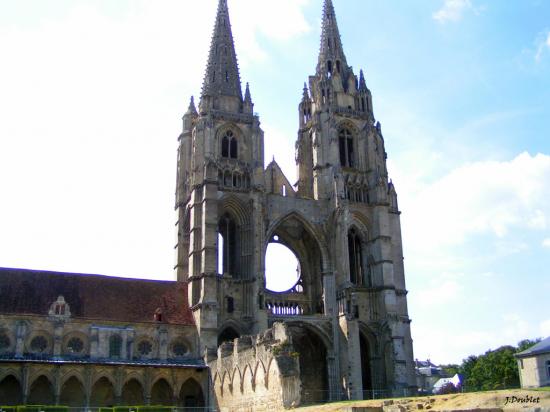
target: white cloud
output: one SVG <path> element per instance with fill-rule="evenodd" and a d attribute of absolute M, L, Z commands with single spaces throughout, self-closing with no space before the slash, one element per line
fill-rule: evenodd
<path fill-rule="evenodd" d="M 448 21 L 458 21 L 462 19 L 464 13 L 468 10 L 473 8 L 472 4 L 470 0 L 445 0 L 445 1 L 441 9 L 433 13 L 432 17 L 441 23 L 444 23 Z"/>
<path fill-rule="evenodd" d="M 508 344 L 514 345 L 518 342 L 524 339 L 530 335 L 529 331 L 530 331 L 529 323 L 527 321 L 517 314 L 512 313 L 503 315 L 503 319 L 506 326 L 502 334 L 505 337 Z"/>
<path fill-rule="evenodd" d="M 455 279 L 445 279 L 439 279 L 430 281 L 430 286 L 421 289 L 415 292 L 413 297 L 410 297 L 421 306 L 428 306 L 439 307 L 442 305 L 451 304 L 459 299 L 462 293 L 463 289 L 462 285 Z"/>
<path fill-rule="evenodd" d="M 545 319 L 547 320 L 542 321 L 539 326 L 540 332 L 543 338 L 550 337 L 550 319 Z"/>
<path fill-rule="evenodd" d="M 462 244 L 473 235 L 488 234 L 500 239 L 500 244 L 505 250 L 508 233 L 513 228 L 539 230 L 546 226 L 546 217 L 550 215 L 550 194 L 546 189 L 550 176 L 550 156 L 542 154 L 532 156 L 527 153 L 523 153 L 508 161 L 482 161 L 461 166 L 433 182 L 415 187 L 397 186 L 403 213 L 403 221 L 405 244 L 412 254 L 439 250 L 443 246 Z M 512 252 L 522 251 L 526 246 L 516 242 Z"/>
<path fill-rule="evenodd" d="M 550 238 L 547 238 L 542 241 L 542 246 L 548 248 L 550 248 Z"/>
<path fill-rule="evenodd" d="M 0 111 L 3 115 L 0 125 L 0 192 L 6 201 L 0 203 L 0 235 L 1 265 L 6 266 L 172 279 L 174 218 L 173 214 L 175 155 L 181 115 L 186 110 L 189 96 L 200 90 L 214 23 L 217 0 L 209 0 L 189 8 L 189 1 L 167 0 L 161 2 L 135 2 L 125 9 L 124 3 L 96 2 L 72 2 L 48 9 L 48 18 L 27 19 L 27 13 L 19 13 L 21 21 L 0 22 Z M 232 0 L 229 4 L 240 67 L 265 57 L 262 46 L 266 41 L 287 42 L 310 30 L 302 10 L 309 0 L 282 0 L 283 4 L 266 0 Z M 292 149 L 284 155 L 292 160 Z M 240 75 L 246 81 L 246 68 Z"/>

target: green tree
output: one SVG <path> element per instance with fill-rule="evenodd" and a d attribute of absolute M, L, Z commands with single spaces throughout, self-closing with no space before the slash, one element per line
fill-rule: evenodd
<path fill-rule="evenodd" d="M 541 338 L 538 338 L 534 340 L 525 339 L 517 343 L 517 352 L 521 352 L 528 349 L 541 341 Z"/>

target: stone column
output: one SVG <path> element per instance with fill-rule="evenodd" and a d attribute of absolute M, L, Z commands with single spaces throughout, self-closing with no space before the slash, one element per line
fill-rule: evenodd
<path fill-rule="evenodd" d="M 54 331 L 53 350 L 53 354 L 54 358 L 58 358 L 61 356 L 62 352 L 62 340 L 63 336 L 64 322 L 60 321 L 56 321 L 54 325 Z"/>
<path fill-rule="evenodd" d="M 15 348 L 16 355 L 15 353 L 16 358 L 20 358 L 23 357 L 24 347 L 24 340 L 26 336 L 27 332 L 27 326 L 25 322 L 21 321 L 17 323 L 16 330 L 16 350 Z"/>
<path fill-rule="evenodd" d="M 348 388 L 350 399 L 358 400 L 363 399 L 362 392 L 362 379 L 360 343 L 358 320 L 354 319 L 351 320 L 347 319 L 347 341 L 348 345 L 347 349 L 348 355 Z"/>
<path fill-rule="evenodd" d="M 30 366 L 27 364 L 22 365 L 21 376 L 22 377 L 21 382 L 23 398 L 23 403 L 26 404 L 27 402 L 28 397 L 29 393 L 29 372 Z"/>

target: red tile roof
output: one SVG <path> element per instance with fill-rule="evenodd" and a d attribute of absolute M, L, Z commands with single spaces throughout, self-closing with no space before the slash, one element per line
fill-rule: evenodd
<path fill-rule="evenodd" d="M 51 305 L 61 294 L 69 305 L 72 318 L 80 318 L 109 321 L 136 322 L 154 322 L 154 313 L 159 307 L 162 311 L 163 322 L 170 324 L 193 325 L 193 318 L 187 302 L 187 284 L 182 282 L 132 279 L 97 275 L 64 273 L 21 269 L 0 268 L 0 314 L 14 314 L 47 315 Z"/>

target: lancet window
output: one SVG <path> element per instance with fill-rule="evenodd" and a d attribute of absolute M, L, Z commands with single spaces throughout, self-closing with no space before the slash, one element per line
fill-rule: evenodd
<path fill-rule="evenodd" d="M 355 229 L 351 229 L 348 233 L 348 246 L 349 262 L 350 278 L 350 282 L 356 285 L 362 284 L 363 276 L 363 261 L 362 244 L 361 239 L 357 233 Z"/>
<path fill-rule="evenodd" d="M 221 154 L 223 158 L 238 159 L 238 143 L 236 138 L 231 130 L 227 130 L 222 138 L 221 147 Z"/>
<path fill-rule="evenodd" d="M 218 269 L 221 275 L 228 274 L 233 276 L 236 274 L 238 257 L 237 254 L 237 226 L 229 214 L 225 214 L 220 220 L 218 226 Z"/>
<path fill-rule="evenodd" d="M 355 167 L 354 154 L 354 142 L 353 135 L 349 129 L 344 128 L 339 131 L 339 146 L 340 162 L 343 167 Z"/>

